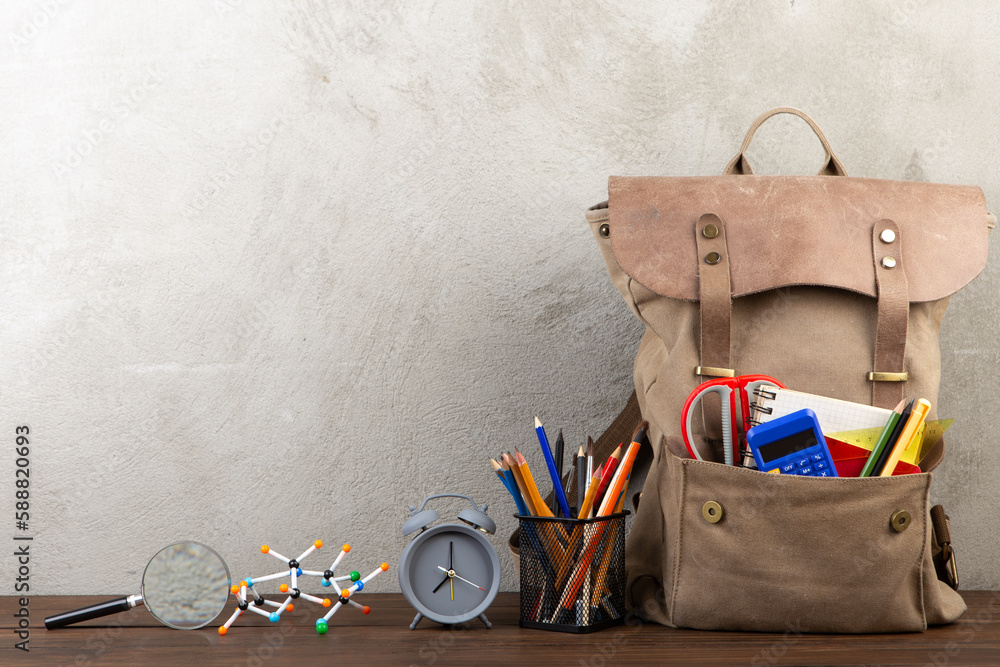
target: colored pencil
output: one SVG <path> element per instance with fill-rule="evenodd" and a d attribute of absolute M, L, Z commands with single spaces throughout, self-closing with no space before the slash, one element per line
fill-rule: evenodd
<path fill-rule="evenodd" d="M 610 485 L 601 503 L 597 516 L 605 516 L 611 514 L 618 503 L 619 497 L 624 492 L 626 483 L 639 450 L 640 446 L 638 442 L 633 441 L 630 445 L 626 453 L 616 471 Z"/>
<path fill-rule="evenodd" d="M 590 483 L 587 487 L 586 493 L 583 501 L 580 505 L 577 519 L 586 519 L 590 516 L 597 490 L 601 482 L 601 477 L 602 467 L 599 467 L 595 475 L 591 478 Z"/>
<path fill-rule="evenodd" d="M 515 480 L 516 485 L 520 491 L 529 515 L 536 516 L 539 514 L 535 511 L 534 505 L 524 481 L 523 477 L 512 454 L 504 453 L 502 457 L 505 464 L 507 464 Z"/>
<path fill-rule="evenodd" d="M 612 513 L 620 513 L 623 509 L 627 494 L 628 487 L 630 482 L 631 474 L 631 469 L 626 477 L 624 488 L 622 492 L 619 497 L 617 504 L 616 504 Z"/>
<path fill-rule="evenodd" d="M 870 477 L 884 449 L 887 445 L 895 427 L 900 418 L 907 401 L 904 397 L 895 408 L 886 423 L 882 431 L 877 439 L 872 451 L 858 477 Z"/>
<path fill-rule="evenodd" d="M 563 516 L 569 518 L 570 512 L 567 500 L 561 484 L 561 474 L 556 468 L 556 464 L 543 427 L 537 416 L 535 418 L 535 429 L 549 473 L 553 486 L 553 491 Z"/>
<path fill-rule="evenodd" d="M 619 445 L 609 457 L 603 466 L 601 484 L 597 490 L 594 503 L 599 505 L 609 485 L 614 474 L 618 463 L 621 457 L 622 449 L 622 445 Z"/>
<path fill-rule="evenodd" d="M 553 517 L 554 515 L 542 498 L 535 483 L 529 466 L 523 455 L 519 451 L 515 450 L 515 459 L 527 490 L 535 509 L 536 515 L 540 516 Z M 561 490 L 561 483 L 556 479 L 555 486 Z M 551 453 L 549 458 L 551 461 Z"/>
<path fill-rule="evenodd" d="M 556 470 L 559 475 L 561 485 L 568 498 L 568 493 L 566 490 L 565 479 L 562 473 L 564 458 L 564 450 L 565 444 L 563 439 L 562 430 L 559 430 L 553 450 L 553 457 L 555 464 Z M 556 516 L 560 516 L 560 512 L 557 500 L 557 497 L 553 489 L 553 494 L 549 500 L 550 506 Z"/>
<path fill-rule="evenodd" d="M 523 498 L 517 486 L 512 473 L 505 463 L 502 464 L 492 459 L 491 463 L 510 493 L 513 498 L 519 514 L 524 516 L 529 514 Z"/>
<path fill-rule="evenodd" d="M 870 475 L 871 476 L 880 476 L 891 453 L 893 445 L 897 440 L 909 418 L 912 412 L 914 400 L 910 399 L 905 407 L 890 436 L 887 444 L 884 448 Z"/>
<path fill-rule="evenodd" d="M 578 513 L 583 506 L 586 493 L 588 481 L 590 479 L 587 475 L 587 462 L 583 446 L 581 445 L 575 460 L 575 466 L 577 486 L 577 502 L 576 506 Z"/>
<path fill-rule="evenodd" d="M 913 442 L 919 429 L 923 424 L 931 407 L 930 401 L 921 398 L 916 401 L 911 414 L 898 438 L 893 445 L 892 451 L 880 474 L 881 477 L 888 477 L 892 475 L 900 458 Z"/>

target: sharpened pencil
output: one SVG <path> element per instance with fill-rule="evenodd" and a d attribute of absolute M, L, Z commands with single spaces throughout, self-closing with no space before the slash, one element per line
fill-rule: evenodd
<path fill-rule="evenodd" d="M 616 469 L 610 485 L 601 503 L 597 516 L 605 516 L 612 513 L 614 508 L 617 506 L 620 495 L 624 493 L 625 485 L 629 476 L 640 446 L 638 442 L 634 441 L 630 444 L 620 464 Z"/>
<path fill-rule="evenodd" d="M 622 445 L 619 445 L 609 457 L 603 466 L 601 484 L 598 488 L 594 503 L 599 505 L 606 491 L 610 484 L 613 475 L 617 467 L 622 451 Z"/>
<path fill-rule="evenodd" d="M 567 500 L 561 484 L 562 477 L 560 473 L 556 468 L 556 464 L 543 426 L 538 417 L 536 415 L 535 420 L 535 429 L 553 486 L 553 491 L 562 515 L 567 518 L 571 517 Z"/>
<path fill-rule="evenodd" d="M 601 465 L 591 479 L 586 491 L 584 499 L 580 506 L 579 513 L 577 518 L 582 520 L 590 517 L 591 512 L 596 495 L 597 489 L 600 485 L 601 479 L 602 466 Z"/>
<path fill-rule="evenodd" d="M 554 517 L 554 513 L 549 508 L 541 496 L 534 481 L 530 468 L 525 458 L 519 451 L 515 450 L 515 459 L 533 505 L 538 516 Z M 561 483 L 557 480 L 554 485 L 561 490 Z"/>
<path fill-rule="evenodd" d="M 531 498 L 519 468 L 516 464 L 515 457 L 509 453 L 505 453 L 501 456 L 514 477 L 516 485 L 520 491 L 529 515 L 535 516 L 539 515 L 535 509 L 534 504 Z"/>
<path fill-rule="evenodd" d="M 505 482 L 507 487 L 515 502 L 519 514 L 523 516 L 530 514 L 514 477 L 506 461 L 502 464 L 492 459 L 491 464 Z"/>

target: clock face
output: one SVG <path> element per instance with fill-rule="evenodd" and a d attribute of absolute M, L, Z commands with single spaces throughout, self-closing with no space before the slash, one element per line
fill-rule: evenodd
<path fill-rule="evenodd" d="M 487 539 L 471 528 L 452 524 L 434 527 L 418 535 L 407 547 L 403 554 L 399 571 L 401 588 L 408 601 L 425 616 L 440 623 L 460 623 L 474 618 L 485 611 L 496 596 L 500 580 L 499 561 L 494 549 Z"/>

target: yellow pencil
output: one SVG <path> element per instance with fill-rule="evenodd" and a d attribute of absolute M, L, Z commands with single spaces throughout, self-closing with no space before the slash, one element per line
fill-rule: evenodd
<path fill-rule="evenodd" d="M 587 488 L 585 497 L 578 514 L 578 519 L 586 519 L 590 517 L 594 499 L 596 496 L 597 489 L 600 485 L 601 479 L 601 473 L 603 466 L 599 466 L 598 470 L 594 474 Z"/>
<path fill-rule="evenodd" d="M 512 461 L 513 456 L 505 452 L 502 456 L 504 463 L 508 466 L 512 473 L 526 507 L 531 515 L 536 516 L 537 514 L 534 508 L 534 504 L 529 494 L 518 466 Z"/>
<path fill-rule="evenodd" d="M 931 406 L 930 402 L 921 398 L 915 402 L 910 416 L 892 449 L 891 453 L 880 474 L 881 478 L 891 476 L 902 455 L 913 442 L 919 428 L 925 420 Z"/>
<path fill-rule="evenodd" d="M 524 481 L 526 487 L 531 497 L 535 512 L 537 516 L 553 517 L 554 515 L 542 498 L 533 479 L 530 469 L 526 460 L 520 452 L 515 450 L 515 459 Z"/>

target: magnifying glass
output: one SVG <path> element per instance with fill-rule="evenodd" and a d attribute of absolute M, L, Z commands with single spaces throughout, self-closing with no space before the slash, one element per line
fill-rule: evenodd
<path fill-rule="evenodd" d="M 141 594 L 125 596 L 79 609 L 48 617 L 43 622 L 48 630 L 128 610 L 139 605 L 145 605 L 154 618 L 166 626 L 177 629 L 197 629 L 210 623 L 222 612 L 228 600 L 231 581 L 227 565 L 214 550 L 198 542 L 186 541 L 167 546 L 154 555 L 145 568 L 142 581 Z"/>

